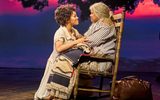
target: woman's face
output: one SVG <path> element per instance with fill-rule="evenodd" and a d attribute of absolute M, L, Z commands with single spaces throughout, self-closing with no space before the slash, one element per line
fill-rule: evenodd
<path fill-rule="evenodd" d="M 78 17 L 75 11 L 72 12 L 74 13 L 72 13 L 69 21 L 68 21 L 72 26 L 77 25 L 79 24 Z"/>
<path fill-rule="evenodd" d="M 99 19 L 95 14 L 92 9 L 91 11 L 90 9 L 90 19 L 92 23 L 94 23 L 98 21 Z"/>

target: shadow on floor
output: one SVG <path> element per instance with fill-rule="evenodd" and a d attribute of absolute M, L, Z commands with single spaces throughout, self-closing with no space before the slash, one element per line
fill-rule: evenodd
<path fill-rule="evenodd" d="M 1 88 L 0 96 L 0 100 L 33 100 L 33 96 L 39 85 L 41 78 L 43 74 L 44 69 L 18 69 L 4 68 L 0 68 L 0 90 Z M 119 79 L 123 77 L 131 75 L 135 75 L 139 77 L 144 80 L 151 82 L 152 86 L 152 91 L 154 100 L 159 100 L 160 96 L 160 82 L 156 81 L 156 77 L 157 79 L 160 75 L 160 73 L 139 72 L 140 73 L 132 72 L 119 72 L 118 74 L 118 78 L 116 79 Z M 89 98 L 85 96 L 80 96 L 79 95 L 78 100 L 106 100 L 106 98 Z"/>

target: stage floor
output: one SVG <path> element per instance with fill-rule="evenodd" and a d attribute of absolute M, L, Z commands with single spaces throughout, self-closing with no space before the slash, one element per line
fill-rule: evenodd
<path fill-rule="evenodd" d="M 33 96 L 39 85 L 41 78 L 43 74 L 44 69 L 22 69 L 0 68 L 0 100 L 33 100 Z M 125 76 L 132 75 L 136 75 L 140 77 L 140 78 L 148 81 L 152 83 L 152 91 L 154 100 L 159 100 L 160 96 L 160 83 L 157 82 L 156 79 L 157 76 L 160 76 L 160 73 L 152 73 L 144 72 L 146 73 L 138 72 L 140 73 L 130 72 L 119 72 L 118 75 L 118 79 L 119 79 Z M 94 100 L 106 100 L 106 98 L 94 98 Z M 86 100 L 90 99 L 88 98 L 86 98 Z M 93 98 L 91 99 L 93 100 Z"/>

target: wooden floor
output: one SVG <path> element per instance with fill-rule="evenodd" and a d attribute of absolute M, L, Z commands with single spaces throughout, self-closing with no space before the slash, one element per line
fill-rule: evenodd
<path fill-rule="evenodd" d="M 0 68 L 0 100 L 33 100 L 33 96 L 39 85 L 44 70 L 42 69 L 8 69 Z M 156 81 L 156 77 L 160 75 L 160 73 L 142 73 L 124 72 L 119 72 L 118 76 L 118 80 L 119 79 L 125 76 L 132 75 L 136 75 L 145 80 L 147 80 L 151 82 L 152 84 L 152 91 L 154 100 L 160 100 L 160 83 Z M 85 96 L 79 96 L 78 100 L 106 100 L 106 98 L 93 98 L 89 97 L 89 98 Z"/>

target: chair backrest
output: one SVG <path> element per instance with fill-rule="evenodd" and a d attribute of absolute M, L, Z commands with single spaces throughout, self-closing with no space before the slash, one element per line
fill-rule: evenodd
<path fill-rule="evenodd" d="M 76 99 L 77 91 L 77 90 L 85 91 L 100 92 L 107 92 L 108 94 L 108 91 L 111 95 L 112 98 L 113 94 L 114 91 L 113 91 L 115 87 L 115 85 L 117 74 L 118 69 L 119 57 L 120 47 L 121 43 L 121 39 L 123 28 L 124 22 L 125 10 L 123 10 L 123 12 L 118 14 L 114 14 L 113 17 L 112 16 L 115 26 L 116 30 L 116 34 L 115 35 L 117 39 L 116 40 L 116 52 L 115 57 L 112 73 L 103 74 L 100 81 L 100 87 L 97 91 L 97 87 L 96 89 L 80 88 L 78 89 L 78 85 L 79 75 L 80 73 L 83 74 L 91 75 L 92 73 L 96 75 L 100 75 L 101 77 L 101 74 L 98 74 L 97 72 L 93 73 L 95 72 L 90 70 L 81 69 L 81 64 L 79 64 L 78 71 L 77 77 L 78 79 L 76 80 L 74 92 L 74 96 Z M 103 90 L 103 86 L 102 88 L 103 82 L 103 75 L 106 76 L 112 76 L 112 83 L 111 90 Z M 106 61 L 110 60 L 106 58 L 108 57 L 94 57 L 93 55 L 93 57 L 89 55 L 90 56 L 84 55 L 83 57 L 82 55 L 82 59 L 84 56 L 88 62 L 89 59 L 89 61 L 93 60 L 94 61 L 102 61 L 103 59 L 103 62 Z M 86 61 L 83 61 L 84 59 L 82 61 L 82 62 L 80 61 L 79 61 L 80 63 L 85 62 Z M 112 56 L 111 60 L 112 62 L 112 58 L 113 58 Z M 89 68 L 88 66 L 85 67 Z"/>
<path fill-rule="evenodd" d="M 122 12 L 117 14 L 113 14 L 113 19 L 117 33 L 116 31 L 116 40 L 117 38 L 116 43 L 116 48 L 115 61 L 113 70 L 113 74 L 112 83 L 115 83 L 117 75 L 119 62 L 119 56 L 121 44 L 121 39 L 124 25 L 125 11 L 125 10 L 124 8 Z M 112 85 L 112 90 L 114 90 L 115 84 Z M 113 92 L 111 92 L 111 97 L 113 94 Z"/>

